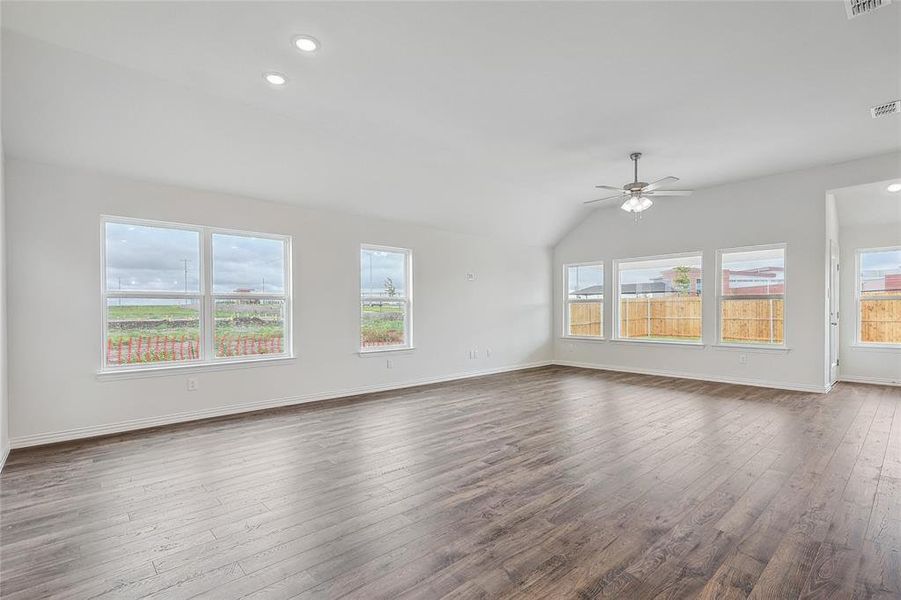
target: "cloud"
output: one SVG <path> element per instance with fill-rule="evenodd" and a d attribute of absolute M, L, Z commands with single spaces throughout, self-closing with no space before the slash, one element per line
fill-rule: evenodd
<path fill-rule="evenodd" d="M 200 292 L 200 235 L 194 231 L 113 223 L 108 223 L 106 231 L 106 272 L 108 289 L 150 292 Z M 283 242 L 271 239 L 219 234 L 213 234 L 213 291 L 225 293 L 241 289 L 279 293 L 284 292 L 284 253 Z"/>
<path fill-rule="evenodd" d="M 213 292 L 232 292 L 238 289 L 250 289 L 258 292 L 279 293 L 284 292 L 284 244 L 278 240 L 240 236 L 213 234 Z"/>
<path fill-rule="evenodd" d="M 405 295 L 405 257 L 403 253 L 368 250 L 364 249 L 361 253 L 361 268 L 360 272 L 362 293 L 374 295 L 384 295 L 386 278 L 391 278 L 399 296 Z"/>

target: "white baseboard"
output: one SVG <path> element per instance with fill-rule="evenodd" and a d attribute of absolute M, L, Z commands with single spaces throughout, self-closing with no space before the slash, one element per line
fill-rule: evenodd
<path fill-rule="evenodd" d="M 647 369 L 628 367 L 624 367 L 617 365 L 607 365 L 559 360 L 555 360 L 552 364 L 590 369 L 639 374 L 723 383 L 797 391 L 813 393 L 825 393 L 829 391 L 829 387 L 804 384 L 786 384 L 762 380 L 727 377 L 704 376 L 683 372 L 658 369 Z"/>
<path fill-rule="evenodd" d="M 843 382 L 858 383 L 894 386 L 901 386 L 901 379 L 896 379 L 873 377 L 868 377 L 848 375 L 843 375 L 839 377 L 839 381 Z"/>
<path fill-rule="evenodd" d="M 3 467 L 4 467 L 9 454 L 11 448 L 9 444 L 8 444 L 0 450 L 0 465 L 0 472 L 2 472 Z"/>
<path fill-rule="evenodd" d="M 14 449 L 107 435 L 160 426 L 265 409 L 354 396 L 371 393 L 396 390 L 424 385 L 465 379 L 550 365 L 553 361 L 540 361 L 504 367 L 459 373 L 433 378 L 418 379 L 400 383 L 366 386 L 312 394 L 265 400 L 131 420 L 54 432 L 42 433 L 12 437 L 10 447 Z"/>

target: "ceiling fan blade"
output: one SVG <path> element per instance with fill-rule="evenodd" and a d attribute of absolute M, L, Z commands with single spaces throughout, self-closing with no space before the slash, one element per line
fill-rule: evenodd
<path fill-rule="evenodd" d="M 676 177 L 670 176 L 658 180 L 644 187 L 641 191 L 644 192 L 652 191 L 660 187 L 667 186 L 680 180 Z"/>
<path fill-rule="evenodd" d="M 694 190 L 655 190 L 657 191 L 646 192 L 642 192 L 642 195 L 646 195 L 654 197 L 673 196 L 688 196 L 692 194 Z"/>
<path fill-rule="evenodd" d="M 620 199 L 625 197 L 625 194 L 619 194 L 611 196 L 592 200 L 586 201 L 585 200 L 584 204 L 591 204 L 599 202 L 607 201 L 615 199 Z"/>
<path fill-rule="evenodd" d="M 625 191 L 622 187 L 618 187 L 602 185 L 597 185 L 599 186 L 594 186 L 599 189 L 603 189 L 615 191 L 622 193 L 625 193 Z"/>

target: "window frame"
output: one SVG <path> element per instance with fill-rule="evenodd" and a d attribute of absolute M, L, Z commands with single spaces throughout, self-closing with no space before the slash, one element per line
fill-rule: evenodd
<path fill-rule="evenodd" d="M 101 315 L 100 339 L 101 345 L 99 374 L 115 374 L 232 365 L 290 359 L 294 359 L 292 315 L 293 288 L 292 281 L 292 236 L 286 235 L 129 217 L 101 215 L 100 224 L 100 270 L 101 280 L 100 293 Z M 107 289 L 106 252 L 106 229 L 108 223 L 190 231 L 198 233 L 199 287 L 198 292 L 142 292 Z M 198 301 L 200 354 L 199 358 L 188 361 L 149 363 L 116 366 L 107 364 L 107 341 L 108 331 L 107 316 L 108 300 L 115 298 L 180 299 L 193 299 Z M 276 240 L 283 243 L 284 292 L 280 294 L 247 292 L 243 293 L 213 293 L 213 264 L 212 237 L 216 234 Z M 215 348 L 215 301 L 222 299 L 253 299 L 264 300 L 275 299 L 284 301 L 284 339 L 282 352 L 253 356 L 216 357 Z"/>
<path fill-rule="evenodd" d="M 716 347 L 732 348 L 782 350 L 788 349 L 788 340 L 787 315 L 789 283 L 788 278 L 788 256 L 787 243 L 776 243 L 717 249 L 716 254 L 716 269 L 717 283 L 715 287 L 716 309 L 717 314 L 716 321 Z M 722 302 L 726 298 L 723 294 L 723 282 L 722 278 L 723 264 L 723 255 L 731 253 L 774 250 L 781 249 L 783 258 L 783 292 L 780 296 L 776 294 L 764 295 L 754 295 L 750 297 L 761 299 L 781 296 L 783 303 L 783 339 L 781 343 L 740 343 L 723 341 L 723 319 Z M 729 296 L 730 300 L 742 297 Z"/>
<path fill-rule="evenodd" d="M 563 263 L 563 325 L 562 338 L 574 340 L 603 341 L 607 340 L 605 321 L 607 303 L 607 291 L 606 280 L 607 274 L 605 260 L 593 261 L 567 263 Z M 602 272 L 603 290 L 601 297 L 601 332 L 600 336 L 574 335 L 569 334 L 570 329 L 569 310 L 571 304 L 598 302 L 595 300 L 579 300 L 571 301 L 569 298 L 569 268 L 574 267 L 583 267 L 586 266 L 599 266 Z"/>
<path fill-rule="evenodd" d="M 702 294 L 698 296 L 701 300 L 700 335 L 696 341 L 662 340 L 622 337 L 621 330 L 620 308 L 621 302 L 621 285 L 620 276 L 623 264 L 638 262 L 689 257 L 700 258 L 701 279 L 703 280 L 705 272 L 704 265 L 704 255 L 703 250 L 697 250 L 649 256 L 621 258 L 613 260 L 614 293 L 615 297 L 613 308 L 613 334 L 612 341 L 630 343 L 690 346 L 695 347 L 704 347 L 704 303 Z"/>
<path fill-rule="evenodd" d="M 363 355 L 390 352 L 400 352 L 412 350 L 416 347 L 413 344 L 413 249 L 400 247 L 368 243 L 361 243 L 357 252 L 358 269 L 362 269 L 360 259 L 364 250 L 398 253 L 404 254 L 404 274 L 405 278 L 404 295 L 400 301 L 397 297 L 391 298 L 387 296 L 370 295 L 364 297 L 362 288 L 361 279 L 362 272 L 358 271 L 357 277 L 358 291 L 357 297 L 358 307 L 358 318 L 357 322 L 359 354 Z M 402 301 L 405 305 L 404 318 L 404 343 L 396 345 L 371 347 L 363 347 L 362 340 L 363 302 L 367 299 L 372 299 L 390 302 Z"/>
<path fill-rule="evenodd" d="M 856 248 L 855 253 L 854 286 L 855 312 L 855 334 L 852 346 L 862 348 L 871 348 L 889 350 L 901 351 L 901 342 L 896 343 L 880 342 L 865 342 L 861 340 L 862 329 L 861 326 L 861 303 L 862 299 L 861 292 L 861 260 L 864 253 L 891 251 L 901 251 L 901 245 L 867 248 Z M 879 300 L 901 300 L 901 293 L 877 298 Z"/>

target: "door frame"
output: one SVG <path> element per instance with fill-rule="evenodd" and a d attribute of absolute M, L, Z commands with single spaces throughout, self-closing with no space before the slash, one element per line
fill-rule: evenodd
<path fill-rule="evenodd" d="M 840 269 L 841 258 L 839 244 L 834 240 L 830 240 L 829 265 L 829 276 L 828 280 L 829 294 L 828 300 L 829 304 L 828 320 L 829 342 L 829 384 L 834 384 L 839 380 L 840 360 L 840 300 L 841 292 Z"/>

